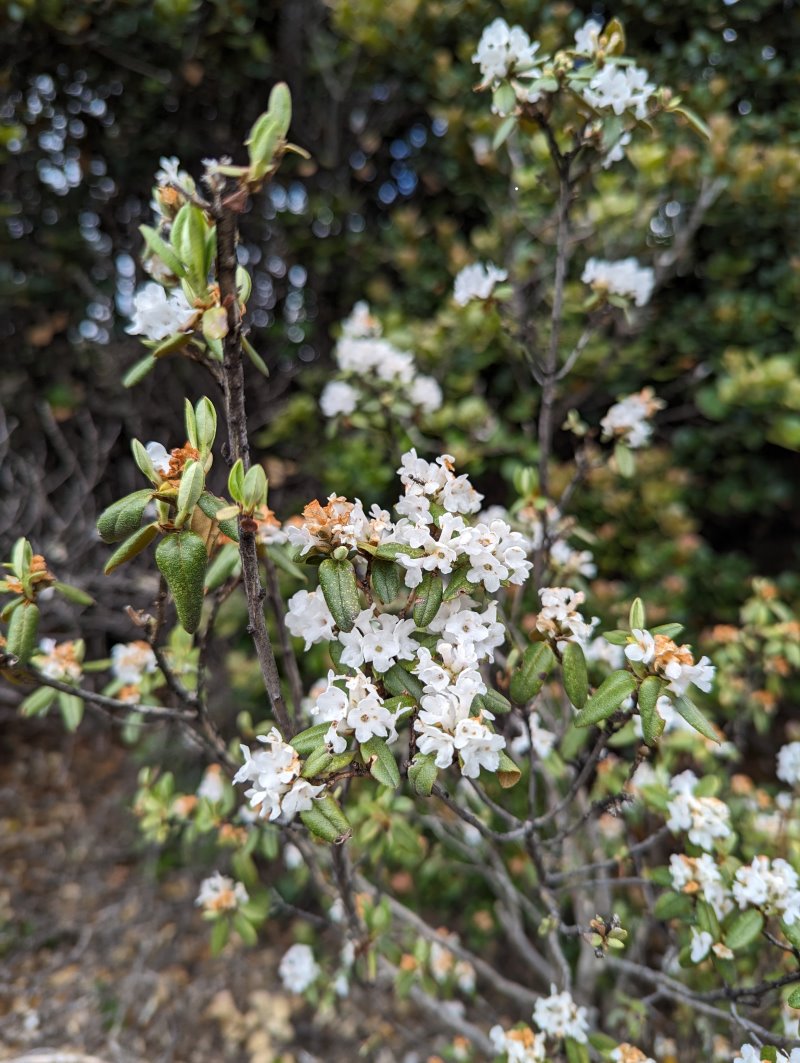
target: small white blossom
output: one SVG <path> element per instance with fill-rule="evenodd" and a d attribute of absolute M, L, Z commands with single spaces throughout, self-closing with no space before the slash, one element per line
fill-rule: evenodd
<path fill-rule="evenodd" d="M 278 972 L 284 987 L 289 991 L 295 993 L 302 993 L 316 981 L 320 974 L 320 969 L 315 960 L 311 948 L 304 944 L 295 944 L 289 948 L 280 961 Z"/>
<path fill-rule="evenodd" d="M 648 81 L 647 70 L 633 66 L 622 67 L 607 63 L 592 79 L 583 92 L 584 99 L 593 107 L 599 109 L 611 108 L 616 115 L 620 116 L 627 110 L 632 111 L 637 119 L 641 120 L 647 117 L 647 104 L 656 87 Z"/>
<path fill-rule="evenodd" d="M 783 746 L 778 753 L 777 762 L 777 777 L 784 782 L 791 786 L 797 785 L 800 781 L 800 742 L 795 741 Z"/>
<path fill-rule="evenodd" d="M 289 599 L 286 617 L 286 625 L 291 634 L 305 640 L 305 651 L 309 650 L 312 645 L 321 641 L 330 641 L 334 636 L 335 622 L 320 589 L 310 592 L 303 590 L 297 592 Z"/>
<path fill-rule="evenodd" d="M 535 58 L 540 46 L 538 42 L 531 42 L 527 33 L 519 26 L 510 27 L 504 19 L 498 17 L 484 29 L 472 61 L 479 65 L 483 79 L 490 82 L 497 82 L 513 73 L 535 76 L 534 68 Z"/>
<path fill-rule="evenodd" d="M 549 998 L 540 997 L 536 1002 L 533 1013 L 533 1020 L 542 1032 L 551 1037 L 558 1038 L 570 1038 L 581 1044 L 586 1044 L 589 1027 L 586 1007 L 576 1005 L 569 992 L 565 991 L 559 994 L 553 985 Z"/>
<path fill-rule="evenodd" d="M 170 452 L 160 442 L 152 441 L 145 446 L 146 452 L 156 472 L 165 477 L 170 472 Z"/>
<path fill-rule="evenodd" d="M 648 267 L 642 267 L 635 258 L 630 257 L 619 261 L 613 262 L 592 258 L 587 261 L 581 279 L 599 292 L 615 294 L 632 299 L 637 307 L 644 306 L 650 299 L 655 283 L 654 271 Z"/>
<path fill-rule="evenodd" d="M 506 280 L 508 275 L 506 271 L 502 270 L 491 264 L 475 263 L 463 268 L 455 278 L 453 298 L 459 306 L 464 306 L 473 299 L 479 299 L 484 300 L 490 297 L 497 283 Z"/>
<path fill-rule="evenodd" d="M 751 906 L 760 908 L 768 915 L 778 915 L 790 926 L 800 919 L 800 894 L 798 874 L 788 862 L 780 858 L 771 861 L 768 857 L 760 855 L 753 858 L 751 864 L 739 868 L 736 873 L 733 888 L 733 897 L 741 909 Z"/>
<path fill-rule="evenodd" d="M 657 410 L 663 408 L 665 404 L 662 400 L 655 398 L 652 388 L 645 388 L 641 392 L 630 395 L 611 406 L 600 423 L 605 440 L 620 439 L 634 450 L 648 444 L 652 435 L 651 419 Z"/>
<path fill-rule="evenodd" d="M 602 23 L 593 19 L 589 19 L 575 32 L 575 38 L 574 51 L 581 55 L 592 57 L 596 54 L 599 42 L 599 37 L 602 31 Z"/>
<path fill-rule="evenodd" d="M 708 954 L 714 941 L 713 937 L 708 931 L 700 931 L 695 927 L 691 927 L 691 939 L 690 954 L 691 962 L 695 964 L 700 963 Z"/>
<path fill-rule="evenodd" d="M 126 330 L 128 334 L 145 336 L 149 340 L 160 341 L 175 333 L 182 331 L 188 324 L 194 313 L 180 288 L 175 289 L 169 296 L 161 285 L 153 281 L 143 286 L 137 293 L 134 299 L 134 313 L 132 323 Z"/>
<path fill-rule="evenodd" d="M 57 643 L 55 639 L 49 638 L 42 638 L 39 642 L 39 646 L 35 661 L 38 670 L 47 678 L 65 681 L 78 681 L 82 674 L 82 665 L 76 653 L 76 644 L 71 641 Z"/>
<path fill-rule="evenodd" d="M 357 390 L 346 382 L 333 380 L 327 383 L 320 396 L 320 408 L 325 416 L 331 418 L 341 414 L 348 415 L 354 412 L 357 407 L 359 398 Z"/>
<path fill-rule="evenodd" d="M 302 766 L 299 756 L 292 746 L 284 742 L 276 729 L 272 728 L 267 736 L 259 736 L 258 740 L 267 747 L 254 753 L 245 745 L 240 746 L 245 761 L 234 776 L 233 783 L 252 783 L 246 794 L 253 808 L 272 821 L 283 815 L 290 818 L 298 813 L 312 808 L 314 799 L 325 789 L 323 785 L 312 785 L 300 778 Z"/>
<path fill-rule="evenodd" d="M 211 764 L 206 770 L 197 791 L 197 797 L 213 802 L 221 801 L 225 794 L 225 785 L 223 780 L 221 768 L 218 764 Z"/>
<path fill-rule="evenodd" d="M 648 631 L 641 629 L 633 629 L 631 633 L 635 641 L 628 644 L 624 649 L 625 656 L 632 661 L 644 664 L 649 664 L 653 659 L 655 652 L 655 641 L 653 635 Z"/>
<path fill-rule="evenodd" d="M 111 671 L 115 678 L 126 685 L 138 685 L 145 674 L 152 674 L 157 669 L 157 663 L 155 655 L 150 645 L 146 642 L 139 640 L 130 643 L 114 645 L 111 650 Z"/>
<path fill-rule="evenodd" d="M 506 1031 L 499 1024 L 492 1027 L 489 1032 L 489 1037 L 496 1053 L 505 1054 L 509 1063 L 546 1063 L 547 1058 L 545 1033 L 536 1034 L 528 1027 L 521 1027 Z"/>
<path fill-rule="evenodd" d="M 195 904 L 208 912 L 232 911 L 248 901 L 249 895 L 243 883 L 237 882 L 217 871 L 202 882 Z"/>
<path fill-rule="evenodd" d="M 715 849 L 716 841 L 730 837 L 731 831 L 729 807 L 717 798 L 695 796 L 694 791 L 699 779 L 690 770 L 673 777 L 670 783 L 670 799 L 668 803 L 668 828 L 674 833 L 681 831 L 688 832 L 688 839 L 706 852 Z"/>

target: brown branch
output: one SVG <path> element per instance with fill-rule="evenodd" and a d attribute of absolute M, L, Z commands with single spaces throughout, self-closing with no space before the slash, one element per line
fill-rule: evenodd
<path fill-rule="evenodd" d="M 237 260 L 236 250 L 238 235 L 238 202 L 222 199 L 222 190 L 217 188 L 214 198 L 214 215 L 217 226 L 217 277 L 222 305 L 227 309 L 228 331 L 223 340 L 224 405 L 228 432 L 228 456 L 231 462 L 241 459 L 246 471 L 250 465 L 242 357 L 241 333 L 242 321 L 236 280 Z M 266 623 L 263 606 L 265 594 L 260 577 L 255 532 L 248 521 L 240 516 L 240 551 L 243 581 L 247 602 L 249 619 L 248 632 L 253 639 L 265 687 L 277 722 L 285 738 L 290 738 L 294 733 L 282 694 L 280 677 Z"/>

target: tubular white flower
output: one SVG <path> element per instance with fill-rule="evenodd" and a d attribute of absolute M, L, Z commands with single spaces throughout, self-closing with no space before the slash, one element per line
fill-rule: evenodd
<path fill-rule="evenodd" d="M 537 1000 L 533 1012 L 533 1019 L 540 1030 L 550 1037 L 559 1038 L 571 1038 L 581 1044 L 587 1043 L 589 1026 L 586 1008 L 577 1006 L 568 991 L 557 993 L 553 985 L 550 996 L 546 998 L 542 997 Z"/>
<path fill-rule="evenodd" d="M 598 291 L 611 293 L 633 299 L 636 306 L 644 306 L 650 299 L 655 283 L 655 276 L 652 268 L 640 266 L 636 258 L 631 257 L 614 262 L 591 258 L 587 261 L 581 279 Z"/>
<path fill-rule="evenodd" d="M 127 334 L 144 336 L 149 340 L 160 341 L 175 333 L 182 331 L 186 327 L 194 312 L 188 303 L 181 289 L 177 288 L 169 295 L 159 283 L 151 282 L 143 286 L 137 293 L 134 299 L 134 314 L 132 322 L 126 329 Z"/>
<path fill-rule="evenodd" d="M 295 944 L 289 948 L 280 961 L 278 972 L 284 987 L 292 993 L 302 993 L 314 983 L 321 973 L 310 947 L 304 944 Z"/>
<path fill-rule="evenodd" d="M 539 72 L 534 70 L 535 57 L 540 47 L 538 41 L 531 42 L 527 33 L 519 26 L 510 27 L 504 19 L 497 18 L 484 29 L 472 61 L 479 65 L 483 79 L 490 82 L 496 82 L 514 73 L 518 75 L 535 76 Z"/>
<path fill-rule="evenodd" d="M 505 281 L 508 275 L 506 271 L 499 269 L 491 263 L 485 265 L 481 263 L 476 263 L 463 268 L 455 278 L 453 296 L 456 303 L 462 307 L 474 299 L 486 300 L 490 297 L 497 283 Z"/>

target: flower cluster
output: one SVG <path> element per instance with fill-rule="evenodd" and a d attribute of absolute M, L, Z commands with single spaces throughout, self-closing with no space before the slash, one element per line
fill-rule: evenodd
<path fill-rule="evenodd" d="M 505 1055 L 509 1063 L 547 1063 L 545 1034 L 541 1033 L 536 1034 L 527 1026 L 519 1026 L 507 1031 L 498 1024 L 492 1027 L 488 1033 L 493 1047 L 496 1053 Z"/>
<path fill-rule="evenodd" d="M 312 808 L 313 800 L 325 788 L 321 785 L 313 785 L 300 777 L 302 763 L 294 748 L 283 741 L 277 730 L 273 727 L 267 735 L 257 737 L 267 748 L 252 753 L 247 745 L 240 746 L 245 761 L 234 777 L 234 783 L 253 783 L 246 793 L 252 807 L 258 811 L 259 815 L 274 820 L 281 816 L 290 819 L 298 813 Z"/>
<path fill-rule="evenodd" d="M 177 288 L 168 293 L 159 283 L 149 282 L 138 291 L 134 299 L 134 313 L 131 323 L 126 330 L 129 335 L 140 335 L 151 341 L 162 341 L 174 334 L 185 330 L 191 325 L 196 313 L 190 306 L 181 288 Z"/>
<path fill-rule="evenodd" d="M 679 646 L 664 634 L 653 634 L 647 630 L 634 628 L 631 633 L 631 638 L 624 652 L 629 661 L 644 665 L 653 673 L 668 681 L 668 690 L 678 696 L 684 695 L 689 687 L 693 685 L 703 692 L 709 692 L 714 678 L 715 668 L 707 657 L 703 656 L 696 663 L 688 645 Z"/>
<path fill-rule="evenodd" d="M 150 645 L 142 639 L 128 643 L 117 644 L 112 647 L 111 654 L 111 671 L 114 677 L 123 684 L 138 686 L 141 682 L 144 676 L 155 672 L 157 667 L 156 657 Z"/>
<path fill-rule="evenodd" d="M 549 998 L 538 998 L 534 1007 L 533 1020 L 542 1032 L 553 1038 L 569 1038 L 581 1044 L 586 1044 L 589 1025 L 586 1007 L 577 1006 L 568 991 L 557 993 L 553 985 Z"/>
<path fill-rule="evenodd" d="M 373 682 L 359 669 L 352 675 L 335 675 L 333 671 L 329 672 L 327 687 L 317 698 L 311 712 L 323 722 L 331 722 L 326 737 L 326 743 L 333 753 L 343 753 L 347 747 L 349 737 L 354 735 L 357 742 L 363 744 L 376 736 L 395 742 L 397 736 L 395 725 L 397 715 L 386 708 L 384 701 Z M 343 689 L 336 683 L 345 685 Z"/>
<path fill-rule="evenodd" d="M 614 262 L 591 258 L 586 263 L 581 279 L 585 283 L 601 296 L 616 295 L 633 301 L 638 308 L 646 305 L 652 294 L 655 283 L 654 271 L 650 268 L 641 266 L 635 258 L 631 257 Z"/>
<path fill-rule="evenodd" d="M 594 627 L 597 622 L 596 618 L 588 623 L 576 608 L 585 602 L 585 593 L 566 587 L 547 587 L 540 590 L 541 608 L 537 616 L 536 625 L 537 631 L 549 638 L 559 642 L 576 641 L 582 643 L 591 638 Z"/>
<path fill-rule="evenodd" d="M 83 645 L 74 641 L 68 641 L 57 643 L 55 639 L 49 638 L 42 638 L 39 643 L 39 651 L 36 656 L 35 661 L 38 671 L 49 679 L 71 682 L 78 682 L 82 675 L 82 657 Z"/>
<path fill-rule="evenodd" d="M 321 972 L 310 947 L 304 944 L 295 944 L 289 948 L 280 961 L 278 972 L 284 987 L 289 991 L 295 993 L 303 993 L 316 981 Z"/>
<path fill-rule="evenodd" d="M 754 857 L 750 865 L 745 865 L 737 870 L 733 885 L 733 897 L 741 909 L 752 906 L 762 909 L 766 915 L 778 915 L 790 926 L 800 919 L 800 878 L 792 866 L 785 859 L 778 858 L 771 861 L 767 856 L 759 855 Z"/>
<path fill-rule="evenodd" d="M 461 306 L 465 306 L 474 299 L 485 300 L 491 297 L 497 283 L 505 281 L 508 275 L 506 271 L 502 270 L 491 264 L 474 263 L 463 268 L 455 278 L 453 296 L 456 303 Z"/>
<path fill-rule="evenodd" d="M 668 805 L 669 818 L 666 825 L 674 833 L 686 831 L 691 842 L 703 850 L 710 851 L 714 849 L 718 840 L 725 840 L 731 835 L 730 814 L 727 804 L 715 797 L 696 796 L 694 792 L 699 780 L 692 771 L 687 770 L 672 778 L 669 785 L 670 799 Z"/>
<path fill-rule="evenodd" d="M 335 622 L 320 590 L 308 591 L 302 590 L 295 593 L 289 601 L 285 621 L 290 634 L 305 640 L 305 649 L 309 650 L 313 644 L 323 641 L 329 641 L 334 638 Z"/>
<path fill-rule="evenodd" d="M 652 427 L 650 420 L 656 412 L 666 404 L 655 396 L 651 387 L 646 387 L 639 392 L 628 396 L 611 406 L 601 423 L 604 440 L 621 440 L 634 450 L 648 444 L 652 435 Z"/>
<path fill-rule="evenodd" d="M 795 786 L 800 782 L 800 742 L 795 741 L 783 746 L 779 751 L 777 759 L 777 778 L 791 786 Z"/>
<path fill-rule="evenodd" d="M 341 546 L 354 549 L 361 541 L 376 545 L 389 540 L 391 524 L 389 513 L 373 504 L 368 517 L 358 499 L 353 503 L 341 496 L 331 495 L 324 507 L 316 499 L 306 506 L 300 519 L 287 522 L 284 529 L 289 542 L 302 557 L 311 552 L 329 554 Z"/>
<path fill-rule="evenodd" d="M 433 413 L 441 407 L 443 398 L 440 386 L 433 377 L 417 373 L 413 354 L 398 349 L 382 336 L 380 323 L 370 313 L 366 302 L 357 303 L 350 317 L 344 322 L 342 334 L 334 351 L 334 356 L 343 378 L 330 380 L 323 389 L 320 399 L 320 408 L 326 417 L 347 416 L 364 407 L 369 398 L 380 398 L 385 404 L 394 406 L 399 396 L 422 414 Z"/>
<path fill-rule="evenodd" d="M 736 1056 L 733 1060 L 733 1063 L 762 1063 L 762 1060 L 773 1059 L 772 1053 L 768 1056 L 764 1055 L 760 1049 L 748 1043 L 741 1046 Z M 800 1048 L 794 1048 L 788 1053 L 777 1048 L 774 1053 L 774 1057 L 777 1063 L 800 1063 Z"/>
<path fill-rule="evenodd" d="M 677 891 L 690 895 L 697 895 L 703 898 L 713 909 L 719 920 L 723 919 L 732 909 L 733 905 L 723 881 L 721 871 L 711 855 L 704 853 L 696 858 L 681 854 L 673 854 L 670 858 L 670 874 L 673 888 Z"/>
<path fill-rule="evenodd" d="M 250 899 L 245 886 L 240 882 L 236 882 L 218 871 L 202 882 L 195 904 L 203 908 L 206 912 L 217 913 L 225 911 L 233 911 Z"/>
<path fill-rule="evenodd" d="M 647 105 L 655 90 L 655 85 L 649 82 L 647 71 L 634 65 L 623 67 L 607 64 L 591 79 L 583 94 L 584 100 L 597 110 L 611 109 L 615 115 L 620 116 L 628 110 L 639 120 L 646 118 L 648 111 Z"/>
<path fill-rule="evenodd" d="M 539 76 L 539 70 L 535 67 L 536 55 L 540 47 L 538 42 L 532 42 L 526 32 L 519 26 L 510 27 L 504 19 L 496 18 L 483 32 L 472 61 L 479 65 L 482 77 L 486 83 L 493 86 L 508 77 L 515 75 L 530 78 Z"/>

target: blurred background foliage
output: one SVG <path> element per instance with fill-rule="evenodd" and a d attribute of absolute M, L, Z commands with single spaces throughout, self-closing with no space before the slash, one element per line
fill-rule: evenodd
<path fill-rule="evenodd" d="M 329 491 L 387 503 L 401 446 L 453 452 L 492 502 L 508 502 L 514 468 L 534 462 L 537 394 L 505 321 L 477 305 L 458 311 L 450 297 L 454 273 L 479 257 L 507 265 L 523 298 L 547 275 L 547 189 L 540 170 L 490 150 L 495 124 L 469 58 L 485 24 L 500 14 L 549 46 L 565 42 L 589 14 L 622 19 L 633 57 L 707 119 L 714 134 L 708 145 L 677 121 L 662 122 L 659 139 L 639 135 L 627 161 L 599 176 L 593 199 L 580 213 L 578 262 L 590 254 L 655 263 L 663 280 L 657 296 L 633 328 L 618 323 L 592 342 L 571 379 L 568 401 L 594 426 L 616 396 L 652 383 L 669 404 L 658 420 L 656 444 L 628 482 L 602 468 L 576 503 L 580 523 L 593 531 L 602 608 L 634 592 L 693 627 L 736 618 L 752 575 L 770 576 L 794 595 L 800 511 L 792 505 L 800 445 L 798 298 L 800 291 L 800 20 L 793 0 L 636 0 L 613 5 L 469 0 L 154 0 L 19 0 L 5 4 L 0 147 L 3 215 L 0 289 L 3 354 L 0 488 L 3 494 L 2 536 L 31 535 L 65 579 L 98 588 L 94 513 L 136 483 L 128 449 L 131 435 L 176 445 L 182 394 L 219 396 L 188 362 L 168 361 L 130 393 L 119 382 L 140 348 L 123 330 L 140 272 L 138 224 L 150 221 L 149 192 L 159 156 L 175 155 L 196 175 L 202 158 L 234 153 L 277 79 L 289 81 L 296 104 L 292 135 L 313 157 L 288 163 L 243 221 L 242 260 L 253 273 L 252 338 L 272 370 L 268 381 L 251 377 L 251 426 L 272 482 L 271 504 L 282 519 Z M 421 368 L 441 381 L 448 402 L 421 430 L 387 425 L 366 432 L 326 424 L 317 407 L 339 322 L 362 297 L 369 300 L 393 341 L 414 351 Z M 557 441 L 566 479 L 573 442 L 565 432 Z M 101 630 L 111 631 L 119 619 L 100 612 Z M 696 210 L 701 189 L 713 190 L 702 213 Z M 585 293 L 576 282 L 570 298 L 576 309 Z"/>

